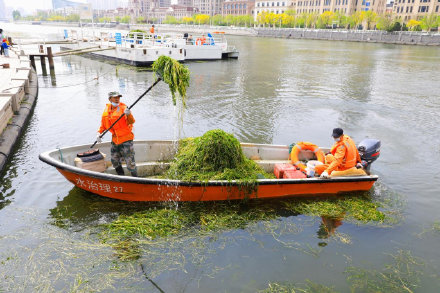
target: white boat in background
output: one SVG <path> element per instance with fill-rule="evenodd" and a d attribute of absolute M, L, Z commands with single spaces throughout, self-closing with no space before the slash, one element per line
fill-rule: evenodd
<path fill-rule="evenodd" d="M 200 35 L 184 34 L 168 34 L 164 35 L 165 44 L 173 44 L 176 48 L 185 48 L 185 60 L 216 60 L 228 58 L 238 58 L 239 54 L 238 50 L 234 46 L 229 46 L 223 32 L 214 32 Z"/>
<path fill-rule="evenodd" d="M 66 50 L 73 50 L 72 52 L 80 53 L 98 58 L 112 60 L 135 66 L 146 66 L 150 65 L 162 55 L 168 56 L 178 61 L 184 62 L 184 50 L 180 48 L 165 46 L 151 38 L 147 38 L 143 39 L 144 36 L 139 36 L 139 33 L 120 34 L 119 41 L 117 34 L 116 36 L 106 32 L 101 32 L 99 36 L 92 35 L 79 37 L 76 31 L 72 31 L 71 37 L 67 39 L 73 43 L 61 45 L 61 49 Z"/>
<path fill-rule="evenodd" d="M 109 32 L 100 32 L 99 37 L 91 34 L 79 37 L 77 31 L 72 30 L 69 39 L 74 43 L 68 44 L 63 44 L 61 48 L 65 50 L 74 50 L 78 53 L 83 53 L 95 57 L 113 60 L 136 66 L 144 66 L 151 65 L 159 56 L 164 55 L 179 61 L 212 60 L 219 60 L 225 58 L 238 58 L 238 51 L 233 47 L 229 46 L 223 33 L 218 32 L 210 33 L 203 35 L 171 34 L 173 33 L 151 35 L 146 33 L 136 32 L 113 34 Z"/>

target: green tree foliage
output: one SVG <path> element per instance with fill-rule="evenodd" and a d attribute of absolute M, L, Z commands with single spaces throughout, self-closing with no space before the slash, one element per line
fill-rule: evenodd
<path fill-rule="evenodd" d="M 317 27 L 320 28 L 325 28 L 330 27 L 331 24 L 334 18 L 334 13 L 330 11 L 326 11 L 319 15 L 317 22 Z"/>
<path fill-rule="evenodd" d="M 393 31 L 394 23 L 394 21 L 391 15 L 383 15 L 385 16 L 380 16 L 377 21 L 376 27 L 380 30 L 384 30 L 389 32 Z"/>
<path fill-rule="evenodd" d="M 431 14 L 424 17 L 420 20 L 420 25 L 423 30 L 430 31 L 434 28 L 436 28 L 439 26 L 439 22 L 440 20 L 439 16 L 432 13 Z"/>
<path fill-rule="evenodd" d="M 354 29 L 358 29 L 359 27 L 362 23 L 364 19 L 364 16 L 361 11 L 358 11 L 354 13 L 350 16 L 350 28 Z"/>
<path fill-rule="evenodd" d="M 123 16 L 120 21 L 122 23 L 130 23 L 131 17 L 127 15 L 125 16 Z"/>
<path fill-rule="evenodd" d="M 178 19 L 176 17 L 168 15 L 164 20 L 163 23 L 168 24 L 178 24 L 180 23 Z"/>
<path fill-rule="evenodd" d="M 12 13 L 13 19 L 16 20 L 20 20 L 21 18 L 21 14 L 18 10 L 14 10 Z"/>
<path fill-rule="evenodd" d="M 362 17 L 366 25 L 367 30 L 369 30 L 371 29 L 371 25 L 376 22 L 378 16 L 376 15 L 378 14 L 373 11 L 369 10 L 370 11 L 362 11 Z"/>
<path fill-rule="evenodd" d="M 66 16 L 66 21 L 69 22 L 79 22 L 80 20 L 80 15 L 78 14 L 72 14 L 68 16 Z"/>
<path fill-rule="evenodd" d="M 135 19 L 136 23 L 140 24 L 144 23 L 144 25 L 147 21 L 145 17 L 141 16 L 139 17 L 138 17 Z"/>

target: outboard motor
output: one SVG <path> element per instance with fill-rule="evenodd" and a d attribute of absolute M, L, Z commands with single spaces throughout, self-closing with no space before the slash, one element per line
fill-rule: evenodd
<path fill-rule="evenodd" d="M 359 143 L 358 148 L 359 153 L 361 158 L 363 167 L 366 172 L 369 173 L 372 162 L 374 162 L 380 155 L 380 153 L 381 141 L 376 139 L 364 139 Z"/>

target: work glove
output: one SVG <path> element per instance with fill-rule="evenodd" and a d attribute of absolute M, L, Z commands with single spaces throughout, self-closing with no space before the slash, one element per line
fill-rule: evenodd
<path fill-rule="evenodd" d="M 102 142 L 102 138 L 99 136 L 102 134 L 98 133 L 97 132 L 97 136 L 96 139 L 97 143 L 101 143 Z"/>
<path fill-rule="evenodd" d="M 356 168 L 358 169 L 362 169 L 363 167 L 362 163 L 357 163 Z"/>
<path fill-rule="evenodd" d="M 124 114 L 127 116 L 131 114 L 131 112 L 129 108 L 127 108 L 124 110 Z"/>
<path fill-rule="evenodd" d="M 329 176 L 328 172 L 326 171 L 324 171 L 320 176 L 320 178 L 328 178 Z"/>

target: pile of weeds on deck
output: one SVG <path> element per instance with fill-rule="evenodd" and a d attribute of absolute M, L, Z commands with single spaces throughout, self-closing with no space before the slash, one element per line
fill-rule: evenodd
<path fill-rule="evenodd" d="M 249 159 L 244 155 L 239 142 L 234 136 L 219 129 L 207 131 L 202 137 L 190 138 L 180 140 L 178 152 L 175 159 L 171 164 L 170 168 L 166 174 L 166 178 L 188 181 L 198 181 L 205 182 L 211 180 L 225 180 L 230 181 L 235 180 L 245 187 L 248 187 L 251 193 L 257 186 L 257 179 L 262 177 L 267 178 L 273 178 L 273 175 L 267 173 L 253 161 Z"/>

